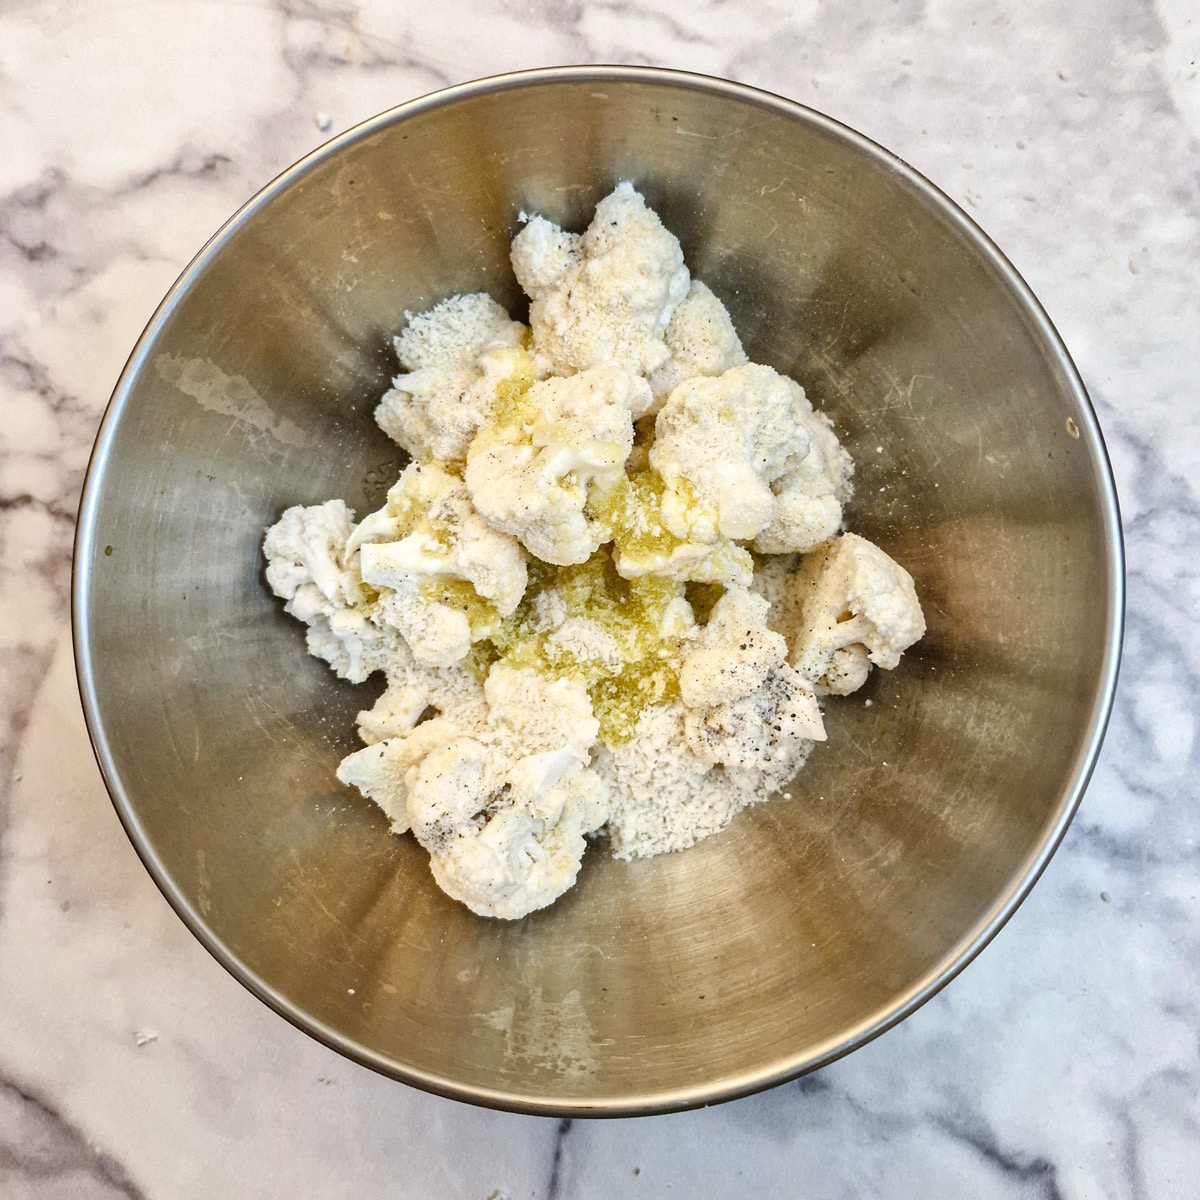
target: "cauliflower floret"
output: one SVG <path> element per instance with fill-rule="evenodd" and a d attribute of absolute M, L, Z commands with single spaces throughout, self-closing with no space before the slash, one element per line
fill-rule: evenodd
<path fill-rule="evenodd" d="M 582 685 L 568 679 L 550 676 L 531 668 L 518 668 L 502 661 L 493 665 L 484 684 L 484 693 L 489 709 L 490 736 L 498 745 L 521 749 L 525 752 L 545 750 L 562 751 L 586 766 L 600 726 L 593 714 L 591 701 Z"/>
<path fill-rule="evenodd" d="M 493 530 L 473 507 L 464 482 L 436 465 L 411 464 L 390 491 L 386 507 L 362 522 L 348 540 L 348 554 L 357 550 L 363 566 L 363 580 L 375 586 L 395 586 L 390 579 L 405 576 L 443 576 L 470 582 L 478 596 L 491 602 L 502 617 L 512 614 L 523 595 L 528 580 L 525 556 L 515 538 Z"/>
<path fill-rule="evenodd" d="M 337 769 L 337 777 L 344 784 L 356 787 L 362 794 L 376 803 L 389 819 L 392 833 L 399 834 L 406 832 L 410 826 L 407 804 L 409 771 L 429 754 L 458 734 L 458 728 L 449 719 L 435 718 L 417 725 L 411 732 L 368 745 L 344 758 Z"/>
<path fill-rule="evenodd" d="M 835 535 L 841 526 L 843 505 L 850 499 L 853 461 L 841 445 L 827 416 L 810 410 L 805 425 L 810 440 L 809 452 L 796 468 L 774 481 L 775 505 L 771 518 L 755 537 L 753 548 L 761 554 L 781 554 L 808 551 Z"/>
<path fill-rule="evenodd" d="M 680 382 L 698 376 L 715 377 L 734 367 L 746 364 L 748 360 L 725 305 L 702 281 L 693 280 L 686 297 L 673 314 L 665 330 L 665 341 L 671 357 L 653 372 L 649 379 L 655 400 L 652 412 L 657 411 Z"/>
<path fill-rule="evenodd" d="M 350 754 L 339 767 L 339 778 L 358 787 L 384 810 L 398 833 L 409 827 L 431 855 L 432 872 L 443 889 L 479 914 L 516 918 L 550 903 L 573 883 L 586 845 L 585 835 L 598 829 L 607 817 L 607 789 L 588 766 L 598 727 L 587 693 L 580 684 L 498 662 L 483 687 L 487 707 L 486 721 L 472 723 L 472 735 L 465 734 L 453 721 L 439 717 L 416 725 L 411 731 Z"/>
<path fill-rule="evenodd" d="M 800 624 L 790 661 L 819 694 L 849 694 L 865 681 L 870 662 L 885 669 L 895 669 L 903 652 L 925 633 L 925 622 L 911 575 L 881 549 L 858 535 L 848 533 L 819 547 L 803 560 L 794 585 L 800 592 Z"/>
<path fill-rule="evenodd" d="M 398 661 L 411 660 L 411 651 L 398 630 L 378 626 L 360 606 L 336 610 L 330 617 L 320 616 L 310 622 L 305 643 L 310 654 L 327 662 L 337 675 L 353 683 L 361 683 L 377 671 L 390 672 Z"/>
<path fill-rule="evenodd" d="M 476 430 L 489 418 L 500 388 L 510 379 L 532 370 L 531 361 L 521 346 L 528 331 L 485 293 L 453 297 L 420 315 L 407 314 L 409 325 L 395 340 L 396 353 L 409 373 L 398 375 L 374 412 L 379 427 L 417 460 L 461 461 Z"/>
<path fill-rule="evenodd" d="M 657 417 L 655 442 L 649 453 L 649 461 L 667 484 L 661 507 L 663 523 L 675 535 L 690 541 L 710 542 L 720 535 L 740 540 L 754 538 L 775 514 L 776 501 L 770 484 L 794 471 L 809 452 L 811 439 L 805 422 L 811 410 L 800 386 L 768 367 L 752 364 L 732 369 L 715 378 L 700 377 L 683 382 L 673 392 Z"/>
<path fill-rule="evenodd" d="M 490 634 L 501 618 L 514 612 L 528 581 L 525 555 L 516 539 L 490 527 L 473 507 L 463 481 L 437 465 L 410 464 L 390 490 L 386 506 L 364 519 L 348 538 L 346 552 L 365 582 L 381 592 L 374 607 L 376 621 L 399 630 L 421 663 L 444 666 L 459 661 L 469 652 L 472 642 Z"/>
<path fill-rule="evenodd" d="M 760 772 L 769 772 L 773 781 L 789 778 L 806 758 L 813 742 L 826 740 L 815 695 L 806 679 L 785 662 L 774 668 L 756 690 L 740 698 L 703 709 L 688 709 L 685 715 L 684 736 L 691 751 L 704 761 Z"/>
<path fill-rule="evenodd" d="M 427 596 L 420 579 L 410 575 L 388 576 L 383 576 L 392 582 L 381 593 L 374 607 L 374 619 L 378 623 L 395 629 L 409 646 L 418 662 L 433 666 L 447 666 L 461 661 L 469 654 L 472 643 L 472 626 L 469 614 L 465 611 Z M 486 637 L 486 630 L 480 630 L 481 635 Z M 372 566 L 369 556 L 366 565 Z"/>
<path fill-rule="evenodd" d="M 623 475 L 623 465 L 630 452 L 633 436 L 631 411 L 650 395 L 645 380 L 616 367 L 597 367 L 566 378 L 551 378 L 535 383 L 477 435 L 468 452 L 464 478 L 475 506 L 494 529 L 513 535 L 535 556 L 557 566 L 585 562 L 610 534 L 584 511 L 593 489 L 611 488 Z"/>
<path fill-rule="evenodd" d="M 306 640 L 309 653 L 326 661 L 338 675 L 358 684 L 378 670 L 387 670 L 393 663 L 410 658 L 406 645 L 396 632 L 372 624 L 369 603 L 356 570 L 344 568 L 347 541 L 353 528 L 354 513 L 339 499 L 318 505 L 292 507 L 266 532 L 263 547 L 267 561 L 266 578 L 274 593 L 285 600 L 285 610 L 308 625 Z"/>
<path fill-rule="evenodd" d="M 418 461 L 462 462 L 474 433 L 488 420 L 504 387 L 532 375 L 532 360 L 522 347 L 498 347 L 485 351 L 472 368 L 430 368 L 395 377 L 394 388 L 384 395 L 374 414 L 381 429 Z"/>
<path fill-rule="evenodd" d="M 629 182 L 623 182 L 597 206 L 594 219 L 578 241 L 541 217 L 533 219 L 513 240 L 512 261 L 518 280 L 532 299 L 530 318 L 539 373 L 567 374 L 599 365 L 616 365 L 647 376 L 669 358 L 664 334 L 673 313 L 687 295 L 690 279 L 678 240 L 664 226 Z M 634 411 L 635 418 L 651 406 L 652 394 L 647 390 L 644 407 Z"/>
<path fill-rule="evenodd" d="M 681 582 L 719 583 L 729 586 L 747 586 L 753 577 L 754 565 L 750 552 L 720 534 L 710 542 L 688 541 L 675 535 L 665 527 L 661 512 L 664 489 L 663 477 L 647 467 L 629 474 L 593 504 L 593 511 L 606 521 L 611 530 L 614 562 L 617 572 L 627 580 L 652 574 Z"/>
<path fill-rule="evenodd" d="M 607 816 L 607 790 L 597 774 L 556 752 L 527 755 L 509 764 L 500 762 L 479 743 L 465 737 L 426 757 L 414 774 L 409 803 L 417 838 L 430 851 L 432 872 L 440 888 L 478 914 L 513 920 L 550 904 L 574 884 L 587 843 L 586 835 L 601 827 Z"/>
<path fill-rule="evenodd" d="M 775 667 L 787 660 L 786 638 L 769 629 L 766 620 L 769 606 L 764 598 L 744 588 L 728 589 L 714 605 L 707 623 L 700 631 L 682 659 L 679 674 L 680 694 L 684 704 L 691 708 L 703 708 L 741 698 L 756 690 Z"/>
<path fill-rule="evenodd" d="M 290 507 L 266 533 L 263 548 L 267 562 L 266 579 L 275 594 L 285 600 L 285 611 L 308 624 L 319 616 L 328 617 L 351 602 L 347 593 L 348 583 L 342 563 L 346 544 L 354 525 L 354 512 L 341 500 L 331 500 L 319 505 Z"/>
<path fill-rule="evenodd" d="M 539 300 L 560 284 L 569 271 L 576 271 L 582 258 L 581 235 L 567 232 L 540 215 L 535 215 L 528 219 L 524 227 L 511 243 L 510 258 L 518 281 L 530 299 Z"/>
<path fill-rule="evenodd" d="M 682 662 L 679 676 L 680 694 L 687 711 L 684 718 L 684 736 L 691 751 L 702 760 L 735 768 L 768 768 L 793 761 L 807 752 L 808 743 L 826 738 L 815 696 L 809 682 L 788 664 L 786 639 L 766 626 L 768 603 L 764 598 L 743 588 L 728 591 L 715 605 L 709 621 Z"/>
<path fill-rule="evenodd" d="M 474 671 L 458 666 L 443 668 L 425 666 L 416 662 L 408 651 L 406 662 L 393 661 L 387 665 L 388 685 L 371 709 L 360 711 L 357 720 L 359 735 L 368 746 L 410 732 L 427 713 L 435 712 L 461 728 L 472 728 L 486 722 L 487 711 L 482 682 Z"/>

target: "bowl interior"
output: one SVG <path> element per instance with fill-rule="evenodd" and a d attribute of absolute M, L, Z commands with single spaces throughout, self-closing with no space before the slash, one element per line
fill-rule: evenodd
<path fill-rule="evenodd" d="M 829 1060 L 905 1014 L 981 945 L 1021 897 L 1066 826 L 1098 744 L 1115 670 L 1120 578 L 1112 483 L 1091 411 L 1061 346 L 1010 270 L 946 201 L 885 153 L 814 114 L 754 92 L 683 77 L 627 71 L 552 72 L 463 89 L 378 118 L 302 163 L 255 200 L 197 260 L 157 316 L 122 379 L 96 449 L 76 549 L 76 638 L 85 707 L 107 781 L 140 853 L 186 921 L 235 973 L 284 1014 L 358 1060 L 435 1091 L 532 1111 L 651 1111 L 735 1095 Z M 751 357 L 795 376 L 830 415 L 859 466 L 848 526 L 879 542 L 915 575 L 930 630 L 895 673 L 875 673 L 863 693 L 828 706 L 829 738 L 785 797 L 747 810 L 728 831 L 685 853 L 623 865 L 592 849 L 576 888 L 554 907 L 515 923 L 483 921 L 447 899 L 433 886 L 424 853 L 333 777 L 337 760 L 356 745 L 352 723 L 381 685 L 348 686 L 305 653 L 303 632 L 263 585 L 261 534 L 286 506 L 343 496 L 361 513 L 378 503 L 404 461 L 370 416 L 395 367 L 389 343 L 405 316 L 455 292 L 485 290 L 522 313 L 506 250 L 523 209 L 581 229 L 595 203 L 620 179 L 633 179 L 682 242 L 690 268 L 725 300 Z"/>

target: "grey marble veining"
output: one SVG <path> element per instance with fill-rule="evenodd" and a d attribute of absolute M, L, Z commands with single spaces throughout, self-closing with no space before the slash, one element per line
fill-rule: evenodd
<path fill-rule="evenodd" d="M 1200 18 L 1190 0 L 1016 0 L 1009 4 L 906 0 L 869 6 L 729 0 L 557 3 L 552 0 L 449 0 L 433 5 L 331 0 L 9 3 L 0 8 L 0 871 L 0 1194 L 22 1197 L 400 1196 L 461 1198 L 695 1196 L 1164 1198 L 1200 1194 L 1200 794 L 1195 716 L 1200 706 L 1200 281 Z M 212 962 L 159 897 L 119 828 L 90 755 L 70 659 L 68 593 L 73 521 L 91 442 L 122 363 L 167 287 L 201 244 L 259 185 L 335 131 L 432 88 L 519 67 L 587 61 L 654 63 L 733 77 L 811 104 L 870 135 L 926 173 L 978 220 L 1032 284 L 1069 345 L 1097 406 L 1117 474 L 1128 544 L 1129 608 L 1123 677 L 1108 739 L 1080 814 L 1040 883 L 998 939 L 945 992 L 883 1038 L 812 1077 L 719 1108 L 639 1121 L 559 1122 L 482 1111 L 414 1092 L 347 1063 L 275 1018 Z"/>

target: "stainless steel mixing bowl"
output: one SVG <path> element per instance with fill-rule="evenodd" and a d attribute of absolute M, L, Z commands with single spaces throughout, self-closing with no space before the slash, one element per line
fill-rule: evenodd
<path fill-rule="evenodd" d="M 960 969 L 1009 917 L 1048 860 L 1078 803 L 1101 741 L 1118 667 L 1123 578 L 1117 503 L 1097 421 L 1065 350 L 1035 299 L 1000 253 L 950 201 L 889 153 L 814 111 L 741 86 L 664 71 L 578 67 L 486 80 L 409 103 L 344 134 L 291 168 L 240 211 L 199 255 L 166 298 L 132 355 L 101 428 L 85 490 L 75 556 L 74 619 L 79 680 L 95 750 L 119 814 L 152 875 L 193 933 L 241 982 L 293 1023 L 352 1058 L 409 1083 L 463 1099 L 544 1114 L 637 1113 L 691 1106 L 749 1092 L 831 1061 L 906 1016 Z M 333 777 L 337 760 L 355 745 L 353 718 L 379 689 L 344 684 L 304 651 L 303 631 L 266 591 L 260 552 L 262 530 L 288 505 L 344 496 L 360 511 L 378 502 L 402 460 L 369 417 L 395 366 L 389 344 L 404 315 L 456 292 L 485 289 L 520 310 L 505 251 L 523 209 L 581 228 L 596 201 L 620 179 L 633 179 L 683 243 L 691 270 L 726 300 L 752 358 L 794 375 L 833 419 L 860 466 L 849 525 L 882 544 L 916 576 L 930 632 L 894 673 L 876 673 L 866 692 L 829 706 L 830 737 L 786 797 L 747 810 L 728 831 L 687 852 L 623 865 L 592 849 L 576 888 L 554 907 L 513 924 L 477 918 L 436 891 L 423 852 Z"/>

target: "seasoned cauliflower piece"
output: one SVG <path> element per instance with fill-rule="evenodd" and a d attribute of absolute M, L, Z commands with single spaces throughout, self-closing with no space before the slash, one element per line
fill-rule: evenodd
<path fill-rule="evenodd" d="M 499 743 L 530 750 L 551 750 L 565 753 L 585 765 L 589 760 L 589 752 L 597 737 L 599 726 L 585 688 L 572 680 L 554 677 L 533 669 L 515 667 L 499 661 L 490 670 L 484 686 L 484 694 L 489 707 L 489 723 Z"/>
<path fill-rule="evenodd" d="M 417 725 L 411 732 L 368 745 L 344 758 L 337 769 L 337 778 L 344 784 L 356 787 L 362 794 L 376 803 L 389 819 L 392 833 L 399 834 L 406 832 L 410 826 L 407 804 L 409 772 L 429 754 L 458 734 L 458 728 L 452 722 L 441 718 L 435 718 Z"/>
<path fill-rule="evenodd" d="M 462 369 L 473 367 L 484 352 L 499 346 L 519 346 L 526 331 L 522 324 L 512 320 L 502 306 L 484 292 L 454 296 L 419 314 L 405 313 L 408 325 L 393 341 L 400 364 L 412 371 L 435 368 Z"/>
<path fill-rule="evenodd" d="M 586 844 L 585 835 L 598 829 L 607 817 L 607 789 L 588 767 L 598 727 L 586 692 L 580 685 L 535 671 L 496 663 L 483 687 L 488 712 L 469 735 L 441 716 L 347 756 L 338 771 L 341 781 L 358 787 L 384 810 L 398 833 L 410 827 L 431 856 L 432 871 L 443 890 L 482 915 L 516 918 L 552 902 L 574 882 Z"/>
<path fill-rule="evenodd" d="M 474 641 L 493 631 L 501 618 L 514 611 L 524 592 L 528 575 L 524 553 L 515 538 L 491 528 L 474 509 L 462 480 L 435 464 L 411 464 L 389 491 L 386 506 L 364 519 L 347 540 L 347 554 L 357 566 L 365 583 L 380 591 L 375 606 L 375 620 L 399 630 L 420 662 L 444 666 L 464 658 Z"/>
<path fill-rule="evenodd" d="M 552 903 L 575 882 L 587 843 L 586 835 L 600 828 L 607 816 L 607 790 L 598 775 L 578 763 L 553 752 L 528 755 L 508 765 L 500 763 L 477 742 L 461 739 L 427 757 L 416 772 L 409 803 L 417 838 L 430 852 L 430 867 L 440 888 L 479 915 L 515 920 Z"/>
<path fill-rule="evenodd" d="M 699 376 L 715 377 L 734 367 L 745 365 L 748 360 L 724 304 L 703 282 L 692 280 L 687 296 L 674 312 L 665 330 L 665 342 L 671 356 L 648 377 L 656 401 L 650 411 L 657 411 L 680 382 Z"/>
<path fill-rule="evenodd" d="M 768 367 L 752 364 L 732 369 L 715 378 L 700 377 L 683 382 L 673 392 L 657 416 L 655 441 L 649 452 L 649 461 L 667 484 L 661 507 L 663 523 L 674 535 L 691 541 L 712 542 L 719 534 L 737 540 L 754 538 L 775 514 L 776 501 L 770 485 L 796 469 L 811 449 L 806 419 L 811 411 L 800 386 Z"/>
<path fill-rule="evenodd" d="M 285 600 L 285 611 L 308 624 L 318 616 L 328 617 L 351 602 L 347 593 L 348 583 L 343 565 L 346 544 L 354 525 L 354 513 L 342 500 L 330 500 L 320 505 L 289 507 L 265 535 L 263 549 L 267 560 L 266 579 L 275 594 Z"/>
<path fill-rule="evenodd" d="M 464 478 L 475 506 L 493 528 L 516 537 L 534 555 L 546 562 L 561 565 L 583 563 L 610 535 L 603 525 L 589 517 L 585 510 L 593 489 L 604 490 L 621 478 L 633 439 L 631 412 L 650 396 L 645 380 L 616 367 L 596 367 L 566 378 L 550 378 L 536 383 L 496 414 L 495 421 L 481 430 L 469 448 Z"/>
<path fill-rule="evenodd" d="M 756 690 L 775 667 L 787 660 L 787 646 L 784 637 L 768 628 L 766 621 L 769 605 L 764 598 L 744 588 L 727 590 L 714 605 L 707 623 L 699 632 L 682 659 L 679 674 L 680 694 L 684 704 L 691 708 L 701 708 L 738 699 Z"/>
<path fill-rule="evenodd" d="M 826 739 L 815 696 L 809 683 L 786 662 L 786 639 L 766 626 L 768 602 L 745 588 L 728 591 L 715 605 L 709 621 L 682 662 L 679 678 L 681 699 L 687 707 L 683 731 L 690 750 L 701 760 L 737 768 L 764 768 L 791 761 L 807 751 L 807 742 Z"/>
<path fill-rule="evenodd" d="M 374 414 L 381 429 L 418 461 L 462 462 L 475 431 L 488 420 L 500 394 L 512 381 L 532 377 L 532 360 L 522 347 L 499 346 L 483 352 L 474 367 L 427 368 L 396 377 L 393 389 L 384 395 Z"/>
<path fill-rule="evenodd" d="M 825 740 L 825 734 L 816 698 L 807 680 L 785 662 L 772 669 L 758 688 L 747 695 L 702 709 L 688 709 L 685 714 L 684 730 L 686 742 L 693 753 L 702 760 L 732 768 L 752 768 L 785 778 L 805 760 L 812 742 Z"/>
<path fill-rule="evenodd" d="M 381 588 L 381 593 L 374 607 L 374 618 L 377 623 L 395 629 L 410 647 L 417 662 L 431 666 L 448 666 L 460 661 L 469 654 L 472 643 L 472 623 L 467 611 L 428 597 L 420 579 L 409 575 L 401 575 L 392 579 L 392 584 Z M 487 636 L 485 627 L 479 630 L 481 636 Z M 366 560 L 369 567 L 371 562 L 369 555 Z"/>
<path fill-rule="evenodd" d="M 510 250 L 510 259 L 516 276 L 523 289 L 531 299 L 538 300 L 562 283 L 568 272 L 576 272 L 582 258 L 581 235 L 565 231 L 539 214 L 528 219 L 524 227 L 513 240 Z"/>
<path fill-rule="evenodd" d="M 309 653 L 326 661 L 338 675 L 358 684 L 378 670 L 385 670 L 394 659 L 407 656 L 407 648 L 395 631 L 380 628 L 370 620 L 371 608 L 357 572 L 343 568 L 347 540 L 353 528 L 354 513 L 339 499 L 322 504 L 290 507 L 266 533 L 263 548 L 267 561 L 266 578 L 274 593 L 285 600 L 285 610 L 308 625 L 306 641 Z"/>
<path fill-rule="evenodd" d="M 859 643 L 837 648 L 830 653 L 824 672 L 814 686 L 820 694 L 849 695 L 864 685 L 869 675 L 871 664 L 867 647 Z"/>
<path fill-rule="evenodd" d="M 770 519 L 754 538 L 753 548 L 761 554 L 778 554 L 809 551 L 838 532 L 841 526 L 843 506 L 850 498 L 853 462 L 839 441 L 827 417 L 810 409 L 805 427 L 810 439 L 809 452 L 796 468 L 774 481 L 775 505 Z"/>
<path fill-rule="evenodd" d="M 614 563 L 620 576 L 630 579 L 653 575 L 684 582 L 719 583 L 729 586 L 747 586 L 753 577 L 754 565 L 750 552 L 720 534 L 709 542 L 689 541 L 675 535 L 665 527 L 661 513 L 664 485 L 663 478 L 650 468 L 632 472 L 596 498 L 590 509 L 612 530 Z"/>
<path fill-rule="evenodd" d="M 368 615 L 368 610 L 360 606 L 338 609 L 329 616 L 318 616 L 309 623 L 306 640 L 308 653 L 327 662 L 337 675 L 353 683 L 361 683 L 377 671 L 390 671 L 396 662 L 411 658 L 409 647 L 397 630 L 379 626 Z"/>
<path fill-rule="evenodd" d="M 508 378 L 532 369 L 530 360 L 521 347 L 528 330 L 485 293 L 452 297 L 422 314 L 406 314 L 408 327 L 394 339 L 396 353 L 408 372 L 397 376 L 375 411 L 375 419 L 383 431 L 418 460 L 462 461 L 475 430 L 488 419 L 500 388 Z"/>
<path fill-rule="evenodd" d="M 491 602 L 502 617 L 514 611 L 522 596 L 528 579 L 525 556 L 516 540 L 489 527 L 474 508 L 462 479 L 435 465 L 410 464 L 389 492 L 386 506 L 361 522 L 347 542 L 348 554 L 358 551 L 363 567 L 363 580 L 375 586 L 396 586 L 391 580 L 405 576 L 442 576 L 469 582 L 480 597 Z"/>
<path fill-rule="evenodd" d="M 408 652 L 408 663 L 396 660 L 387 665 L 388 685 L 371 709 L 360 711 L 357 721 L 359 734 L 364 743 L 369 745 L 409 733 L 426 714 L 436 713 L 462 728 L 473 728 L 486 720 L 487 710 L 482 681 L 476 672 L 459 665 L 446 668 L 419 665 Z"/>
<path fill-rule="evenodd" d="M 925 621 L 910 574 L 873 543 L 855 534 L 847 533 L 822 545 L 804 558 L 794 584 L 800 593 L 800 624 L 790 661 L 819 694 L 849 694 L 865 681 L 870 662 L 885 669 L 895 669 L 903 652 L 925 634 Z"/>
<path fill-rule="evenodd" d="M 670 354 L 663 337 L 674 310 L 687 296 L 690 279 L 678 240 L 664 226 L 629 182 L 623 182 L 599 204 L 588 230 L 577 241 L 541 217 L 529 222 L 513 241 L 511 260 L 518 280 L 531 298 L 530 320 L 539 374 L 550 372 L 563 375 L 601 365 L 615 365 L 646 376 L 664 363 Z M 642 407 L 633 411 L 635 417 L 648 409 L 654 397 L 647 389 Z"/>

